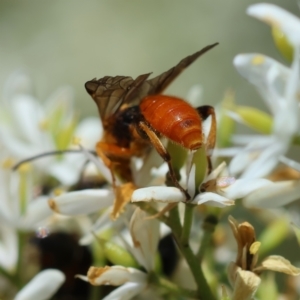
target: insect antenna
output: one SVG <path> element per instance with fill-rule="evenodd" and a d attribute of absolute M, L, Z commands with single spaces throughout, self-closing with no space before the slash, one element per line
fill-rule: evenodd
<path fill-rule="evenodd" d="M 82 150 L 68 149 L 64 149 L 66 150 L 55 150 L 47 152 L 42 153 L 25 159 L 20 161 L 12 167 L 13 172 L 14 171 L 18 169 L 22 164 L 35 160 L 49 156 L 54 156 L 63 154 L 68 153 L 82 153 Z M 88 150 L 89 153 L 96 156 L 96 152 L 91 150 Z"/>

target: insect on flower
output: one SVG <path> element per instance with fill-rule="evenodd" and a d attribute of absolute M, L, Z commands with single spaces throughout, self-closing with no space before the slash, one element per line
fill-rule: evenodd
<path fill-rule="evenodd" d="M 186 196 L 187 200 L 191 197 L 179 183 L 171 163 L 171 156 L 160 140 L 161 135 L 189 150 L 196 150 L 203 146 L 204 142 L 202 123 L 207 117 L 212 116 L 211 129 L 205 145 L 207 150 L 213 149 L 215 142 L 216 121 L 213 106 L 203 106 L 194 108 L 182 99 L 171 96 L 161 95 L 168 85 L 187 67 L 203 54 L 219 44 L 215 43 L 183 59 L 174 67 L 154 78 L 148 79 L 151 73 L 143 74 L 134 79 L 128 76 L 106 76 L 100 79 L 94 79 L 86 82 L 85 87 L 88 92 L 96 103 L 103 124 L 104 134 L 101 141 L 97 142 L 96 149 L 97 153 L 111 171 L 113 179 L 116 174 L 125 180 L 132 181 L 132 175 L 130 169 L 130 160 L 132 156 L 142 157 L 152 144 L 160 155 L 168 164 L 170 176 L 175 186 L 179 188 Z M 209 153 L 208 160 L 210 165 Z"/>

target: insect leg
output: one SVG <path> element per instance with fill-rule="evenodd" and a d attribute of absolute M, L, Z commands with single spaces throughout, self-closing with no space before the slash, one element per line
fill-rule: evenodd
<path fill-rule="evenodd" d="M 210 115 L 211 117 L 211 125 L 209 133 L 207 139 L 206 146 L 208 165 L 208 173 L 211 173 L 212 169 L 212 165 L 211 160 L 212 150 L 214 149 L 216 141 L 216 134 L 217 128 L 215 111 L 213 107 L 212 106 L 204 105 L 206 106 L 201 106 L 195 109 L 198 111 L 198 112 L 200 116 L 203 121 L 206 120 Z"/>
<path fill-rule="evenodd" d="M 116 179 L 113 170 L 113 164 L 111 160 L 107 157 L 103 151 L 103 142 L 98 142 L 96 145 L 96 150 L 97 154 L 101 159 L 105 165 L 110 171 L 112 178 L 112 185 L 114 190 L 116 190 Z"/>
<path fill-rule="evenodd" d="M 169 170 L 170 176 L 175 186 L 182 192 L 183 192 L 186 197 L 186 200 L 189 200 L 191 198 L 189 194 L 187 192 L 180 184 L 177 179 L 176 174 L 171 164 L 171 157 L 167 150 L 161 142 L 159 138 L 152 128 L 149 125 L 142 121 L 141 120 L 138 124 L 138 125 L 146 134 L 149 138 L 151 142 L 151 143 L 155 148 L 156 150 L 163 159 L 163 160 L 167 162 Z"/>

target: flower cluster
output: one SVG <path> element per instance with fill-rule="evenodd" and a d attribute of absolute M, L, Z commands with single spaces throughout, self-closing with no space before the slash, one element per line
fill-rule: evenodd
<path fill-rule="evenodd" d="M 78 117 L 73 108 L 73 93 L 70 87 L 61 88 L 42 104 L 33 97 L 29 75 L 20 71 L 12 75 L 4 86 L 0 112 L 0 275 L 10 283 L 9 287 L 0 292 L 0 298 L 7 299 L 14 296 L 16 300 L 37 299 L 49 299 L 56 293 L 66 293 L 66 297 L 73 297 L 72 291 L 87 299 L 130 299 L 136 297 L 162 299 L 251 299 L 255 296 L 262 300 L 262 290 L 273 290 L 273 300 L 288 294 L 300 296 L 295 282 L 289 284 L 289 290 L 278 289 L 275 278 L 268 279 L 262 274 L 266 269 L 298 277 L 300 270 L 281 255 L 265 255 L 283 242 L 288 233 L 290 219 L 294 217 L 284 206 L 298 199 L 300 192 L 300 163 L 287 157 L 292 146 L 299 146 L 300 118 L 299 96 L 300 90 L 300 19 L 273 4 L 256 4 L 248 8 L 248 14 L 271 25 L 276 45 L 291 61 L 291 66 L 285 66 L 271 58 L 259 53 L 240 54 L 235 57 L 233 63 L 238 72 L 255 87 L 269 109 L 270 113 L 224 100 L 216 109 L 206 106 L 196 109 L 201 116 L 202 148 L 186 151 L 171 142 L 159 140 L 156 130 L 149 129 L 147 122 L 140 122 L 138 127 L 130 128 L 132 136 L 142 138 L 134 146 L 139 150 L 131 154 L 131 149 L 116 144 L 115 133 L 108 130 L 111 120 L 103 120 L 109 102 L 103 102 L 102 125 L 98 118 L 87 118 L 78 123 Z M 105 88 L 114 90 L 111 95 L 102 97 L 116 106 L 115 98 L 136 96 L 136 90 L 151 90 L 157 79 L 146 80 L 150 74 L 144 74 L 133 80 L 129 77 L 117 77 L 122 83 L 111 82 L 105 77 Z M 73 237 L 70 248 L 66 239 L 53 247 L 46 242 L 40 252 L 40 261 L 26 261 L 23 257 L 30 257 L 32 244 L 42 244 L 35 240 L 45 239 L 62 231 Z M 230 212 L 231 215 L 240 213 L 252 219 L 251 224 L 267 223 L 257 241 L 254 226 L 247 222 L 240 223 L 229 215 L 229 225 L 221 219 Z M 234 122 L 244 124 L 259 133 L 254 135 L 234 135 Z M 199 105 L 201 89 L 195 86 L 188 97 L 189 102 Z M 87 90 L 97 103 L 93 94 L 96 80 L 92 80 Z M 227 271 L 227 276 L 218 276 L 220 266 Z M 182 71 L 181 65 L 188 57 L 171 70 Z M 169 71 L 162 74 L 161 81 L 168 79 Z M 56 252 L 64 253 L 63 259 L 56 259 Z M 238 248 L 232 247 L 232 233 Z M 124 93 L 122 84 L 131 83 Z M 43 251 L 47 253 L 47 264 L 43 260 Z M 72 252 L 76 247 L 72 243 L 79 244 L 80 250 Z M 126 115 L 121 121 L 134 118 Z M 296 237 L 300 231 L 295 224 Z M 166 239 L 172 242 L 164 247 Z M 262 259 L 258 265 L 258 253 Z M 88 257 L 85 265 L 82 257 Z M 114 289 L 106 290 L 108 284 Z M 89 291 L 90 285 L 96 287 Z"/>

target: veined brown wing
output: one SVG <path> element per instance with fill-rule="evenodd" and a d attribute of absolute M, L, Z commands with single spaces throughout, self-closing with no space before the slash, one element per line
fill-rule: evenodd
<path fill-rule="evenodd" d="M 116 112 L 119 108 L 134 91 L 148 78 L 151 73 L 138 76 L 135 80 L 128 76 L 117 76 L 113 77 L 109 76 L 106 76 L 100 79 L 93 79 L 85 83 L 85 87 L 88 93 L 89 93 L 96 103 L 99 111 L 100 116 L 102 120 L 106 117 Z"/>
<path fill-rule="evenodd" d="M 145 97 L 149 95 L 158 94 L 162 93 L 173 80 L 186 68 L 202 55 L 217 45 L 218 43 L 209 45 L 197 52 L 181 60 L 176 66 L 161 74 L 160 75 L 148 80 L 147 79 L 151 73 L 140 75 L 134 80 L 128 76 L 118 76 L 114 77 L 106 76 L 98 80 L 94 79 L 86 83 L 85 87 L 88 93 L 92 96 L 98 107 L 99 113 L 102 119 L 114 113 L 125 103 L 138 103 Z"/>
<path fill-rule="evenodd" d="M 210 50 L 219 44 L 220 43 L 214 43 L 216 44 L 209 45 L 205 47 L 199 51 L 183 59 L 174 67 L 165 72 L 160 75 L 148 80 L 144 82 L 141 88 L 145 90 L 143 91 L 145 95 L 142 95 L 142 98 L 148 95 L 160 94 L 161 93 L 167 88 L 178 75 L 198 58 L 208 51 Z"/>

